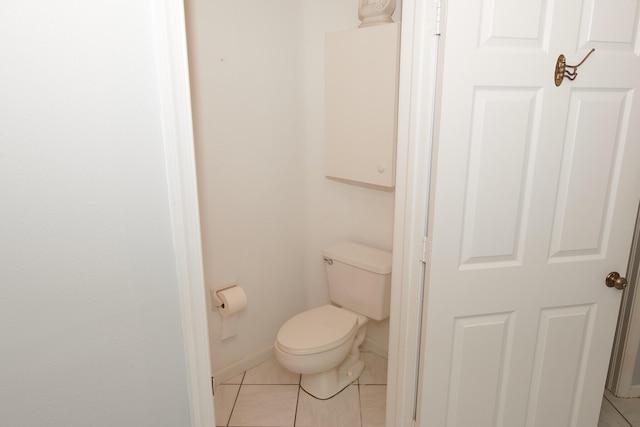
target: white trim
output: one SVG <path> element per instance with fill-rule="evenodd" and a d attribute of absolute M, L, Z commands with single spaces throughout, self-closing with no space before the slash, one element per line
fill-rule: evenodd
<path fill-rule="evenodd" d="M 156 46 L 160 98 L 171 216 L 182 321 L 192 427 L 210 427 L 216 425 L 213 406 L 204 284 L 194 147 L 189 82 L 184 5 L 182 0 L 163 0 L 153 3 L 156 33 Z"/>
<path fill-rule="evenodd" d="M 640 317 L 640 307 L 638 290 L 640 286 L 640 211 L 636 223 L 628 268 L 626 274 L 629 284 L 623 295 L 614 344 L 607 381 L 607 388 L 617 397 L 631 398 L 640 396 L 640 384 L 632 384 L 637 362 L 640 339 L 640 327 L 637 321 Z"/>
<path fill-rule="evenodd" d="M 398 125 L 396 196 L 394 230 L 392 296 L 391 307 L 386 426 L 402 427 L 414 425 L 414 415 L 419 383 L 420 344 L 424 275 L 424 265 L 421 261 L 426 231 L 433 125 L 434 109 L 436 96 L 435 89 L 438 41 L 435 32 L 436 2 L 424 0 L 404 0 L 403 5 Z"/>
<path fill-rule="evenodd" d="M 376 340 L 372 339 L 368 337 L 365 337 L 365 341 L 363 343 L 360 347 L 360 351 L 365 352 L 371 352 L 383 358 L 388 359 L 388 347 L 387 349 L 388 339 L 386 343 L 381 343 Z"/>
<path fill-rule="evenodd" d="M 221 384 L 240 374 L 265 362 L 273 358 L 275 354 L 273 346 L 269 346 L 257 352 L 243 358 L 242 359 L 213 372 L 213 376 L 216 384 Z"/>

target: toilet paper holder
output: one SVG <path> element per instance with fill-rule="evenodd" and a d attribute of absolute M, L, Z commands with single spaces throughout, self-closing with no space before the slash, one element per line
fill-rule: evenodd
<path fill-rule="evenodd" d="M 232 282 L 220 288 L 216 289 L 211 289 L 210 292 L 212 305 L 214 309 L 216 309 L 225 308 L 224 303 L 218 296 L 218 293 L 223 291 L 240 285 L 239 284 L 238 282 Z"/>

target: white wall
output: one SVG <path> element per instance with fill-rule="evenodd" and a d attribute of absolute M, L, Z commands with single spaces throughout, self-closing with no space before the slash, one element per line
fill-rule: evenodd
<path fill-rule="evenodd" d="M 325 33 L 355 28 L 359 25 L 357 0 L 338 0 L 316 1 L 306 0 L 304 10 L 304 99 L 306 156 L 305 161 L 308 216 L 307 229 L 307 300 L 310 308 L 328 302 L 328 289 L 325 282 L 324 266 L 321 255 L 322 248 L 330 242 L 345 239 L 391 251 L 392 245 L 394 193 L 356 186 L 330 180 L 324 177 L 324 45 Z M 379 346 L 388 347 L 388 320 L 381 322 L 370 321 L 367 336 Z M 399 19 L 399 7 L 393 18 Z"/>
<path fill-rule="evenodd" d="M 0 2 L 0 284 L 3 293 L 0 299 L 0 426 L 187 426 L 190 422 L 184 355 L 179 310 L 159 108 L 151 2 L 117 0 L 106 2 L 19 0 Z"/>
<path fill-rule="evenodd" d="M 248 308 L 239 315 L 239 336 L 221 341 L 221 316 L 210 309 L 209 324 L 213 372 L 272 345 L 279 326 L 288 318 L 306 307 L 306 290 L 304 277 L 305 203 L 301 99 L 301 1 L 283 0 L 263 2 L 252 0 L 186 1 L 197 163 L 201 212 L 205 274 L 208 289 L 218 288 L 237 280 L 248 295 Z"/>
<path fill-rule="evenodd" d="M 355 186 L 328 180 L 324 176 L 324 33 L 354 28 L 359 24 L 357 0 L 300 1 L 290 0 L 259 2 L 252 0 L 186 0 L 188 33 L 205 270 L 207 288 L 215 288 L 237 279 L 248 294 L 248 308 L 240 317 L 240 331 L 237 337 L 221 341 L 221 316 L 210 310 L 209 325 L 213 373 L 273 345 L 277 331 L 284 321 L 297 312 L 329 302 L 321 251 L 324 245 L 338 239 L 350 239 L 388 250 L 392 249 L 393 193 Z M 386 347 L 387 322 L 371 322 L 370 335 Z"/>

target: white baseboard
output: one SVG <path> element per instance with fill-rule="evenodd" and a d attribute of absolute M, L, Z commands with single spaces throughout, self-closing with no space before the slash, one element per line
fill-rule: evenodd
<path fill-rule="evenodd" d="M 611 391 L 614 396 L 621 398 L 636 398 L 640 397 L 640 384 L 633 384 L 626 388 L 623 386 L 619 386 L 619 388 L 616 392 Z"/>
<path fill-rule="evenodd" d="M 269 346 L 232 364 L 220 369 L 216 370 L 212 374 L 216 385 L 217 384 L 221 384 L 238 375 L 274 357 L 274 350 L 273 346 Z"/>
<path fill-rule="evenodd" d="M 369 351 L 374 353 L 379 356 L 383 357 L 388 360 L 388 349 L 387 345 L 382 344 L 378 342 L 367 337 L 363 343 L 360 348 L 361 351 Z"/>
<path fill-rule="evenodd" d="M 259 351 L 225 367 L 213 371 L 213 377 L 216 384 L 221 384 L 242 373 L 274 357 L 274 347 L 270 346 Z M 386 346 L 368 338 L 367 337 L 359 349 L 362 351 L 370 351 L 381 357 L 388 358 L 388 350 Z"/>

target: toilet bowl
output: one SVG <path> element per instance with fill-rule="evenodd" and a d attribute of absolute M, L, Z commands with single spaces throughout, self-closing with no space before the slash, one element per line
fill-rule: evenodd
<path fill-rule="evenodd" d="M 369 319 L 382 320 L 389 317 L 389 305 L 391 266 L 391 253 L 351 242 L 331 243 L 323 252 L 331 302 L 337 305 L 328 304 L 297 314 L 283 324 L 278 333 L 274 347 L 276 358 L 284 368 L 301 375 L 301 387 L 309 394 L 319 399 L 328 399 L 341 391 L 358 378 L 364 368 L 364 364 L 360 359 L 360 346 L 366 337 L 366 324 Z"/>
<path fill-rule="evenodd" d="M 367 318 L 347 310 L 331 305 L 324 305 L 296 315 L 283 324 L 277 336 L 275 347 L 276 358 L 282 366 L 291 371 L 301 373 L 301 387 L 309 394 L 319 399 L 328 399 L 341 391 L 358 378 L 364 368 L 364 364 L 360 359 L 359 347 L 365 339 Z"/>

